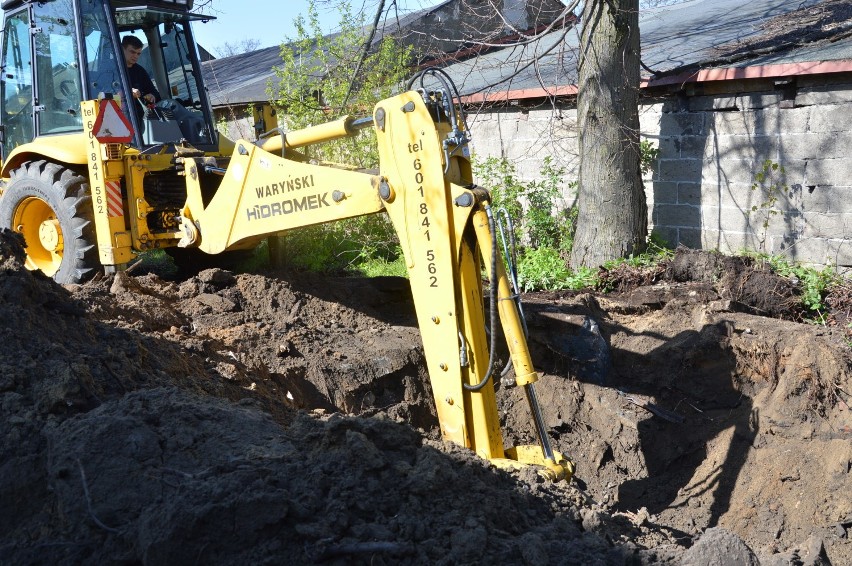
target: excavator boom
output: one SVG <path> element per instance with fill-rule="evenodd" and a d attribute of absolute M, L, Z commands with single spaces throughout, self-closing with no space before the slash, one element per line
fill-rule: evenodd
<path fill-rule="evenodd" d="M 398 236 L 409 275 L 442 435 L 497 464 L 539 463 L 555 477 L 571 477 L 572 465 L 551 449 L 535 395 L 536 373 L 531 362 L 519 310 L 497 248 L 489 192 L 473 185 L 468 145 L 469 136 L 456 89 L 444 72 L 432 69 L 421 72 L 419 86 L 379 102 L 367 118 L 344 117 L 332 122 L 256 140 L 229 140 L 218 133 L 190 23 L 210 18 L 192 10 L 192 0 L 97 0 L 58 2 L 4 1 L 0 57 L 4 61 L 0 141 L 0 225 L 25 235 L 28 265 L 63 283 L 83 283 L 99 272 L 123 269 L 142 252 L 162 249 L 197 263 L 225 252 L 248 250 L 269 236 L 304 227 L 370 214 L 388 214 Z M 497 335 L 505 336 L 518 383 L 525 388 L 540 443 L 531 447 L 507 447 L 501 434 L 495 396 Z M 378 172 L 363 172 L 353 167 L 314 163 L 305 156 L 312 146 L 370 129 L 375 136 L 380 160 Z M 267 112 L 258 125 L 262 131 L 273 118 Z M 483 291 L 483 269 L 490 282 L 487 296 Z M 137 68 L 137 52 L 144 53 L 143 68 Z M 154 104 L 149 109 L 137 95 Z"/>
<path fill-rule="evenodd" d="M 545 466 L 553 477 L 571 477 L 572 465 L 551 449 L 536 400 L 534 386 L 538 378 L 531 361 L 518 309 L 497 248 L 488 192 L 473 186 L 466 133 L 453 107 L 448 114 L 446 103 L 452 93 L 411 90 L 378 103 L 371 119 L 356 120 L 349 118 L 255 143 L 238 140 L 227 168 L 218 170 L 222 181 L 212 199 L 205 203 L 200 180 L 205 170 L 204 160 L 189 156 L 181 158 L 186 177 L 187 199 L 182 214 L 183 236 L 179 245 L 217 254 L 283 231 L 362 215 L 387 212 L 397 232 L 408 271 L 442 435 L 493 462 L 510 465 L 523 460 Z M 501 434 L 494 387 L 495 343 L 488 344 L 486 328 L 499 322 L 506 337 L 518 384 L 525 388 L 541 445 L 506 449 Z M 372 124 L 379 146 L 380 171 L 372 174 L 313 164 L 286 157 L 298 148 L 347 136 Z M 482 257 L 492 289 L 488 301 L 483 294 Z M 283 152 L 284 157 L 271 153 L 270 149 Z"/>

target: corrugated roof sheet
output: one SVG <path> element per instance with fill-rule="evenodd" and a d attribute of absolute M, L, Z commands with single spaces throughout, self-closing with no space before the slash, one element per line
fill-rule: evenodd
<path fill-rule="evenodd" d="M 374 40 L 374 44 L 380 40 L 384 34 L 401 36 L 403 41 L 415 42 L 427 55 L 445 54 L 447 48 L 459 48 L 472 38 L 487 41 L 499 41 L 515 34 L 515 30 L 533 28 L 550 22 L 565 9 L 560 0 L 503 0 L 502 18 L 493 13 L 488 17 L 465 19 L 472 9 L 485 10 L 460 0 L 448 0 L 435 6 L 397 17 L 394 11 L 386 15 Z M 205 62 L 203 70 L 214 106 L 229 104 L 240 104 L 267 100 L 266 89 L 270 80 L 276 81 L 271 67 L 281 64 L 278 46 L 253 52 Z"/>
<path fill-rule="evenodd" d="M 691 0 L 678 4 L 641 11 L 640 18 L 643 63 L 661 76 L 686 70 L 711 67 L 731 67 L 819 61 L 852 61 L 852 3 L 848 0 Z M 530 43 L 503 48 L 445 67 L 456 82 L 462 95 L 498 95 L 507 91 L 550 92 L 577 84 L 576 60 L 579 41 L 577 29 L 562 29 L 540 36 Z M 214 105 L 266 100 L 266 83 L 272 76 L 271 68 L 280 62 L 278 47 L 206 63 L 205 72 Z M 809 41 L 809 37 L 819 37 L 820 32 L 829 39 Z M 643 70 L 643 76 L 648 79 L 651 74 Z"/>
<path fill-rule="evenodd" d="M 847 9 L 850 0 L 749 0 L 693 0 L 674 5 L 645 10 L 640 13 L 640 31 L 643 63 L 659 75 L 706 67 L 732 67 L 814 61 L 852 61 L 852 39 L 849 35 L 852 19 Z M 456 63 L 446 69 L 457 82 L 461 95 L 497 96 L 508 91 L 538 91 L 539 95 L 577 83 L 576 60 L 579 41 L 578 30 L 560 30 L 546 35 L 527 45 L 508 48 L 483 55 L 474 60 Z M 822 5 L 837 9 L 828 13 L 836 31 L 829 39 L 809 44 L 797 44 L 795 38 L 804 36 L 803 29 L 796 29 L 796 20 L 785 21 L 785 17 L 793 18 L 818 10 Z M 754 52 L 758 48 L 765 51 L 770 46 L 774 53 Z M 737 60 L 728 64 L 723 63 L 726 58 Z M 644 78 L 652 78 L 649 72 L 643 71 Z"/>
<path fill-rule="evenodd" d="M 273 76 L 272 68 L 281 63 L 280 47 L 275 46 L 256 51 L 210 61 L 203 64 L 203 71 L 205 80 L 210 96 L 212 105 L 216 106 L 249 102 L 262 101 L 267 99 L 266 88 L 268 80 Z"/>

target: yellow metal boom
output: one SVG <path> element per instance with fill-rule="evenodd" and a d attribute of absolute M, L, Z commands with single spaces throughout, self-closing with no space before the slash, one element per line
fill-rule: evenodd
<path fill-rule="evenodd" d="M 499 465 L 539 464 L 554 478 L 571 478 L 573 465 L 551 449 L 536 401 L 534 385 L 538 378 L 531 361 L 520 316 L 501 260 L 496 250 L 488 191 L 473 186 L 466 134 L 447 107 L 448 93 L 409 91 L 378 103 L 371 119 L 347 118 L 254 143 L 242 140 L 236 142 L 226 168 L 218 168 L 208 157 L 187 151 L 176 158 L 183 165 L 187 195 L 175 233 L 168 235 L 183 247 L 195 247 L 210 254 L 240 248 L 286 230 L 386 211 L 397 232 L 408 270 L 442 436 Z M 507 341 L 518 384 L 525 388 L 540 441 L 538 446 L 505 447 L 500 428 L 493 379 L 495 372 L 486 326 L 499 322 Z M 351 135 L 370 125 L 376 133 L 380 158 L 380 171 L 373 174 L 308 163 L 298 154 L 288 157 L 295 149 Z M 129 170 L 143 169 L 142 157 L 113 155 L 89 136 L 95 150 L 89 163 L 91 177 L 99 172 L 104 183 L 92 183 L 96 195 L 119 172 L 122 161 Z M 98 226 L 99 243 L 115 257 L 128 247 L 131 238 L 102 218 Z M 201 176 L 212 171 L 222 176 L 213 196 L 205 195 Z M 483 297 L 482 263 L 492 284 L 490 298 Z M 130 178 L 131 189 L 142 184 Z"/>

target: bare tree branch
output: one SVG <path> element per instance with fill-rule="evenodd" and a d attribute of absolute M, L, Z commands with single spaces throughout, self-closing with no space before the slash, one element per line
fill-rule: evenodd
<path fill-rule="evenodd" d="M 367 57 L 381 17 L 384 10 L 385 0 L 380 0 L 368 37 L 365 40 L 359 60 L 354 71 L 346 94 L 343 99 L 342 106 L 345 107 L 348 101 L 358 77 L 361 69 Z"/>

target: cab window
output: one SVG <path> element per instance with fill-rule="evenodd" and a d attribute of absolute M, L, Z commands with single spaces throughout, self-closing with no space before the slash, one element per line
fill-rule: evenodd
<path fill-rule="evenodd" d="M 36 3 L 34 10 L 35 22 L 38 31 L 35 35 L 36 64 L 38 104 L 38 128 L 40 134 L 64 133 L 82 130 L 82 119 L 80 115 L 80 104 L 83 100 L 78 59 L 76 31 L 72 4 L 63 2 Z"/>

